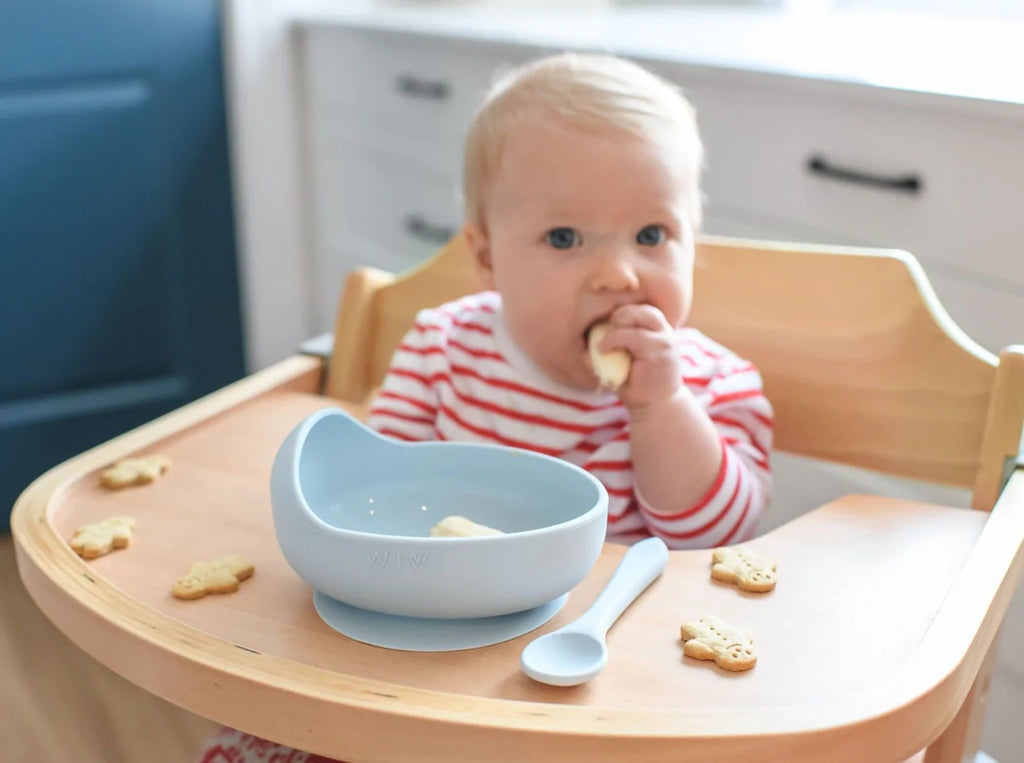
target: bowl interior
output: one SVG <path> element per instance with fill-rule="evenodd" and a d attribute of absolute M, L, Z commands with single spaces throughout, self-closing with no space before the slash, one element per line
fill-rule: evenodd
<path fill-rule="evenodd" d="M 409 444 L 390 441 L 342 416 L 326 416 L 313 424 L 299 456 L 299 485 L 308 507 L 327 524 L 344 529 L 388 535 L 427 537 L 432 526 L 448 515 L 457 514 L 506 533 L 529 531 L 570 521 L 587 513 L 600 502 L 600 487 L 594 478 L 577 468 L 556 459 L 514 449 L 458 443 L 437 442 Z"/>

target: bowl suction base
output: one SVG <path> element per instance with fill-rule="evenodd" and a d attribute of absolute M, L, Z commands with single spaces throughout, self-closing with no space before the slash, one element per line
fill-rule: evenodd
<path fill-rule="evenodd" d="M 408 617 L 385 614 L 348 605 L 314 590 L 314 607 L 325 623 L 338 632 L 352 639 L 375 646 L 396 650 L 420 652 L 438 652 L 462 650 L 487 646 L 510 640 L 535 629 L 547 622 L 558 613 L 568 598 L 566 594 L 536 608 L 506 615 L 479 618 L 441 619 Z"/>

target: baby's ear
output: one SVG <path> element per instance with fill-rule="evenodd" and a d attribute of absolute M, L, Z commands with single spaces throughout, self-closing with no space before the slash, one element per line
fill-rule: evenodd
<path fill-rule="evenodd" d="M 489 238 L 484 230 L 479 226 L 473 223 L 465 223 L 463 230 L 471 254 L 484 289 L 493 290 L 495 285 Z"/>

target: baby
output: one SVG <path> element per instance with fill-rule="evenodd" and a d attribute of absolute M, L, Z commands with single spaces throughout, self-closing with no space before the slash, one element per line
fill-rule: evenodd
<path fill-rule="evenodd" d="M 691 304 L 695 233 L 700 227 L 702 146 L 691 107 L 676 87 L 624 60 L 615 57 L 565 54 L 538 60 L 512 72 L 493 87 L 473 121 L 466 143 L 464 172 L 465 234 L 486 291 L 422 312 L 396 352 L 368 421 L 379 432 L 407 440 L 470 440 L 529 449 L 565 459 L 590 471 L 606 486 L 609 496 L 608 539 L 627 543 L 655 534 L 675 548 L 711 547 L 751 538 L 771 493 L 772 412 L 753 366 L 685 324 Z M 231 753 L 231 760 L 262 761 L 287 757 L 289 749 L 226 728 L 210 741 L 200 761 Z M 596 344 L 604 352 L 625 351 L 631 358 L 628 376 L 617 390 L 600 389 L 587 349 L 590 330 L 605 323 L 608 329 Z"/>
<path fill-rule="evenodd" d="M 609 56 L 563 54 L 538 60 L 510 73 L 487 95 L 468 133 L 464 163 L 465 235 L 486 291 L 420 313 L 397 350 L 368 423 L 382 433 L 408 440 L 470 440 L 524 448 L 563 458 L 592 472 L 609 492 L 608 540 L 630 542 L 654 534 L 674 548 L 711 547 L 751 538 L 771 494 L 772 411 L 753 366 L 685 324 L 693 297 L 694 237 L 700 225 L 702 147 L 692 109 L 677 88 L 629 61 Z M 609 328 L 596 345 L 605 352 L 624 351 L 633 359 L 625 384 L 615 390 L 600 389 L 587 349 L 590 329 L 606 322 Z"/>

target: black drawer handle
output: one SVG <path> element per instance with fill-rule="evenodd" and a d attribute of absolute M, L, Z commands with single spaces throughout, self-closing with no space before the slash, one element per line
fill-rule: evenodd
<path fill-rule="evenodd" d="M 923 179 L 916 173 L 894 176 L 886 176 L 874 174 L 832 164 L 823 155 L 815 154 L 807 159 L 807 168 L 810 172 L 827 178 L 855 183 L 872 187 L 915 194 L 920 193 L 923 188 Z"/>
<path fill-rule="evenodd" d="M 454 228 L 429 222 L 419 215 L 415 214 L 410 214 L 405 217 L 403 222 L 405 230 L 414 237 L 432 244 L 446 244 L 456 233 Z"/>
<path fill-rule="evenodd" d="M 422 79 L 410 74 L 400 74 L 397 79 L 397 89 L 404 95 L 412 97 L 441 101 L 446 100 L 450 97 L 452 90 L 450 84 L 442 80 L 432 80 Z"/>

